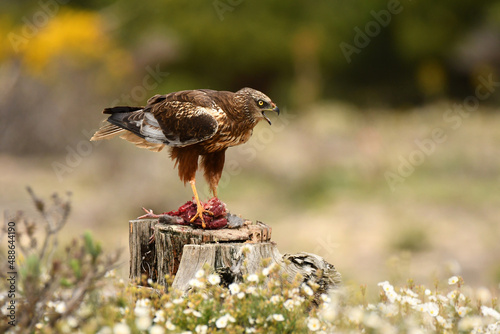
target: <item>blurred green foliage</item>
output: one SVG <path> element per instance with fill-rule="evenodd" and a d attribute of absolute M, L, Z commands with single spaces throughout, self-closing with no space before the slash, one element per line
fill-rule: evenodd
<path fill-rule="evenodd" d="M 422 101 L 429 96 L 441 95 L 457 96 L 467 91 L 471 77 L 484 69 L 498 66 L 492 61 L 495 57 L 487 52 L 473 64 L 460 64 L 464 55 L 460 53 L 460 48 L 470 34 L 479 31 L 500 35 L 500 5 L 494 0 L 434 1 L 363 0 L 343 1 L 249 1 L 237 0 L 191 1 L 187 2 L 154 0 L 146 3 L 131 1 L 70 1 L 57 7 L 57 0 L 47 0 L 38 2 L 13 2 L 2 5 L 11 15 L 10 20 L 14 27 L 21 25 L 38 11 L 43 10 L 45 3 L 57 16 L 65 9 L 96 11 L 104 20 L 103 33 L 118 41 L 134 56 L 136 62 L 159 63 L 171 72 L 173 81 L 165 85 L 170 89 L 183 89 L 199 87 L 234 90 L 248 85 L 267 91 L 280 92 L 285 100 L 300 103 L 323 97 L 341 97 L 363 103 L 375 100 L 397 103 Z M 346 56 L 340 46 L 342 42 L 357 48 L 359 52 Z M 311 97 L 293 98 L 302 91 L 311 94 Z M 476 48 L 494 51 L 491 45 L 480 45 Z M 364 38 L 357 35 L 361 32 L 366 34 Z M 391 7 L 399 9 L 393 13 Z"/>
<path fill-rule="evenodd" d="M 461 99 L 473 93 L 479 74 L 497 81 L 500 55 L 500 4 L 494 0 L 431 1 L 385 0 L 319 1 L 315 2 L 274 0 L 153 1 L 93 1 L 41 0 L 36 2 L 21 1 L 0 3 L 0 32 L 4 39 L 0 45 L 0 86 L 4 87 L 0 101 L 0 132 L 4 134 L 0 149 L 9 150 L 16 142 L 19 152 L 55 151 L 62 153 L 59 136 L 46 130 L 68 128 L 67 137 L 78 131 L 93 129 L 104 106 L 129 103 L 142 104 L 152 95 L 185 89 L 208 88 L 234 91 L 246 85 L 266 92 L 281 106 L 286 106 L 297 112 L 306 112 L 312 105 L 324 99 L 343 99 L 362 106 L 405 107 L 443 98 Z M 166 75 L 152 84 L 145 79 L 152 71 Z M 27 133 L 35 139 L 24 144 L 18 133 Z M 498 97 L 490 97 L 486 103 L 498 103 Z M 11 125 L 22 122 L 22 131 Z"/>

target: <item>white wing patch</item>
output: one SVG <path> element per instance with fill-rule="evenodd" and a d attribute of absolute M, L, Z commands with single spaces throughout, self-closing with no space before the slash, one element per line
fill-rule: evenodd
<path fill-rule="evenodd" d="M 149 112 L 144 112 L 144 117 L 141 123 L 140 128 L 140 132 L 148 142 L 157 144 L 161 144 L 166 143 L 167 139 L 164 134 L 153 114 Z"/>

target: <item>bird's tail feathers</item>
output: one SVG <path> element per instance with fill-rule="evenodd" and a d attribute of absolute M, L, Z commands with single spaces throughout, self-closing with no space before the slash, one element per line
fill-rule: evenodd
<path fill-rule="evenodd" d="M 139 110 L 143 109 L 143 107 L 139 107 L 121 106 L 117 106 L 115 107 L 105 108 L 103 111 L 104 114 L 108 114 L 125 113 L 133 112 Z"/>
<path fill-rule="evenodd" d="M 145 148 L 150 150 L 154 152 L 158 152 L 162 150 L 165 146 L 165 144 L 157 144 L 149 142 L 143 138 L 140 137 L 131 132 L 127 131 L 121 135 L 120 138 L 124 139 L 132 143 L 138 147 L 141 148 Z"/>
<path fill-rule="evenodd" d="M 97 131 L 95 133 L 90 140 L 93 141 L 101 140 L 106 139 L 110 139 L 126 131 L 127 130 L 112 124 L 108 123 L 104 125 Z"/>

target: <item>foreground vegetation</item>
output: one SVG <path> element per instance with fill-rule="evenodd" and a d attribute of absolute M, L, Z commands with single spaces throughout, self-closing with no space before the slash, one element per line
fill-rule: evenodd
<path fill-rule="evenodd" d="M 367 286 L 338 288 L 327 295 L 315 293 L 317 287 L 304 284 L 298 276 L 292 284 L 280 275 L 278 267 L 264 264 L 261 273 L 245 276 L 241 282 L 224 287 L 220 285 L 220 277 L 207 267 L 199 271 L 191 282 L 192 289 L 186 294 L 171 290 L 163 294 L 164 287 L 148 282 L 154 288 L 146 288 L 133 285 L 116 276 L 115 271 L 118 261 L 118 254 L 104 254 L 100 245 L 89 233 L 60 249 L 50 245 L 58 245 L 58 233 L 66 223 L 71 203 L 55 195 L 50 206 L 30 191 L 38 211 L 43 217 L 42 223 L 32 222 L 19 212 L 12 220 L 17 228 L 17 285 L 14 289 L 15 299 L 10 296 L 6 278 L 2 277 L 1 312 L 1 330 L 16 333 L 32 332 L 37 333 L 202 333 L 222 332 L 227 333 L 357 333 L 500 333 L 500 309 L 497 298 L 487 289 L 475 290 L 465 285 L 461 277 L 453 276 L 446 282 L 436 281 L 433 287 L 425 287 L 410 280 L 399 288 L 386 281 L 378 284 L 379 296 L 375 298 L 367 297 Z M 17 308 L 13 312 L 8 311 L 13 299 Z M 2 274 L 7 273 L 10 268 L 3 268 Z M 12 324 L 12 314 L 16 320 Z M 1 263 L 8 263 L 6 258 Z"/>

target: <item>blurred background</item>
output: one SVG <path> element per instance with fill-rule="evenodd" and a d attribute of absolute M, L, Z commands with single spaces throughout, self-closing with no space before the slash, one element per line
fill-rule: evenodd
<path fill-rule="evenodd" d="M 19 210 L 35 213 L 25 188 L 29 184 L 39 196 L 48 198 L 53 192 L 72 192 L 73 212 L 63 234 L 68 240 L 88 229 L 109 249 L 123 248 L 122 277 L 128 276 L 128 221 L 142 214 L 141 206 L 160 212 L 173 210 L 191 198 L 191 189 L 182 185 L 166 152 L 152 153 L 118 139 L 104 142 L 87 141 L 105 118 L 100 112 L 106 107 L 118 105 L 143 105 L 150 96 L 186 89 L 205 88 L 234 91 L 247 86 L 263 91 L 284 111 L 271 125 L 260 123 L 248 144 L 230 149 L 218 194 L 232 212 L 273 226 L 273 237 L 282 253 L 307 252 L 319 254 L 336 266 L 348 283 L 371 284 L 385 279 L 400 280 L 411 278 L 423 283 L 452 274 L 462 275 L 468 284 L 498 288 L 500 280 L 500 2 L 490 0 L 400 1 L 396 0 L 306 1 L 223 0 L 207 1 L 121 1 L 43 0 L 39 1 L 3 1 L 0 8 L 0 210 L 12 213 Z M 199 186 L 207 200 L 207 187 L 199 174 Z"/>

